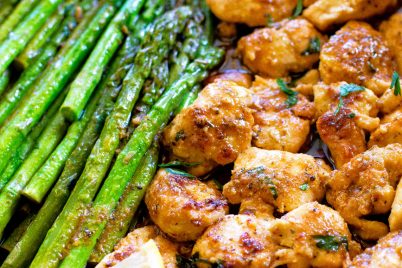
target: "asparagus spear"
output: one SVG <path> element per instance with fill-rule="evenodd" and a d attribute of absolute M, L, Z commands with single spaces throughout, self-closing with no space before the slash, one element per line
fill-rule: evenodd
<path fill-rule="evenodd" d="M 42 27 L 30 41 L 24 49 L 18 56 L 15 60 L 23 69 L 27 68 L 40 53 L 43 46 L 46 42 L 48 42 L 53 33 L 58 30 L 63 19 L 66 8 L 60 8 L 61 10 L 52 15 L 50 18 Z"/>
<path fill-rule="evenodd" d="M 178 113 L 183 109 L 191 105 L 196 99 L 200 90 L 200 86 L 198 85 L 196 85 L 188 92 L 184 95 L 183 99 L 178 108 L 176 112 L 177 113 Z"/>
<path fill-rule="evenodd" d="M 0 28 L 2 24 L 8 17 L 13 10 L 14 7 L 13 6 L 11 3 L 4 3 L 0 8 Z"/>
<path fill-rule="evenodd" d="M 48 63 L 57 52 L 58 49 L 76 26 L 77 22 L 74 10 L 70 10 L 68 17 L 63 22 L 61 26 L 45 47 L 39 57 L 23 72 L 18 80 L 3 99 L 0 102 L 0 126 L 8 118 L 15 109 L 22 97 L 26 94 L 30 97 L 27 98 L 30 99 L 33 92 L 33 87 L 29 93 L 26 92 L 28 91 L 45 68 Z M 83 29 L 87 29 L 97 10 L 97 6 L 95 6 L 85 17 L 76 29 L 73 35 L 69 39 L 68 44 L 76 43 L 79 37 L 82 33 Z M 68 50 L 64 49 L 69 45 L 65 45 L 58 55 L 59 58 L 64 58 Z M 79 35 L 75 34 L 77 32 L 81 33 Z"/>
<path fill-rule="evenodd" d="M 29 41 L 33 36 L 46 21 L 47 17 L 51 15 L 55 10 L 62 0 L 41 0 L 40 2 L 20 24 L 13 30 L 12 34 L 8 36 L 0 46 L 0 74 L 4 72 L 14 59 L 23 49 Z"/>
<path fill-rule="evenodd" d="M 7 37 L 13 30 L 20 22 L 35 6 L 39 1 L 40 0 L 22 0 L 16 7 L 13 11 L 7 18 L 4 22 L 0 27 L 0 43 L 4 41 Z"/>
<path fill-rule="evenodd" d="M 34 147 L 36 143 L 37 138 L 39 137 L 43 130 L 48 124 L 50 120 L 55 114 L 59 108 L 61 104 L 64 99 L 66 91 L 65 93 L 64 91 L 52 105 L 51 107 L 42 118 L 41 120 L 35 127 L 21 146 L 17 150 L 7 165 L 5 170 L 1 173 L 0 178 L 0 191 L 8 182 L 21 165 L 31 151 Z"/>
<path fill-rule="evenodd" d="M 121 88 L 120 84 L 131 63 L 132 54 L 135 49 L 132 40 L 126 40 L 123 48 L 119 51 L 118 55 L 111 68 L 109 73 L 101 83 L 99 87 L 103 92 L 100 102 L 97 108 L 80 139 L 77 146 L 71 154 L 58 181 L 52 190 L 38 213 L 38 215 L 26 231 L 16 246 L 10 253 L 4 262 L 2 268 L 7 268 L 26 267 L 33 258 L 41 243 L 45 237 L 47 232 L 62 209 L 70 194 L 70 190 L 75 182 L 79 177 L 85 165 L 85 163 L 102 129 L 105 120 L 111 111 L 116 97 Z"/>
<path fill-rule="evenodd" d="M 185 93 L 207 76 L 207 70 L 218 64 L 222 57 L 222 51 L 212 48 L 201 47 L 200 57 L 190 64 L 181 78 L 174 83 L 162 96 L 153 107 L 147 116 L 134 132 L 128 143 L 118 156 L 115 163 L 92 205 L 91 212 L 88 216 L 80 229 L 79 236 L 69 253 L 62 263 L 60 267 L 84 267 L 93 249 L 107 222 L 111 213 L 115 208 L 128 182 L 135 172 L 143 156 L 149 148 L 155 136 L 161 128 L 169 119 L 172 112 L 180 105 L 174 100 L 181 99 Z"/>
<path fill-rule="evenodd" d="M 63 137 L 66 129 L 66 124 L 64 118 L 60 113 L 57 113 L 41 135 L 35 148 L 24 162 L 20 168 L 7 185 L 5 186 L 0 194 L 0 202 L 3 206 L 0 206 L 0 237 L 2 237 L 3 232 L 12 215 L 20 197 L 21 191 L 30 179 L 47 158 Z"/>
<path fill-rule="evenodd" d="M 187 8 L 182 8 L 166 14 L 156 22 L 157 27 L 150 31 L 144 41 L 145 44 L 137 55 L 133 66 L 123 81 L 123 87 L 112 113 L 107 120 L 103 130 L 99 139 L 95 145 L 87 162 L 84 170 L 75 188 L 66 205 L 51 229 L 34 260 L 31 267 L 52 267 L 57 266 L 59 257 L 65 246 L 69 238 L 79 222 L 81 214 L 93 198 L 107 171 L 112 160 L 119 143 L 121 132 L 127 126 L 132 108 L 144 81 L 150 72 L 152 61 L 158 64 L 163 54 L 159 48 L 163 48 L 162 52 L 167 50 L 168 45 L 173 45 L 175 35 L 181 30 L 184 23 L 190 15 L 192 11 Z M 160 59 L 158 62 L 153 59 Z"/>
<path fill-rule="evenodd" d="M 12 251 L 15 246 L 23 235 L 26 230 L 31 222 L 32 222 L 36 215 L 35 213 L 31 212 L 25 218 L 13 231 L 10 235 L 1 245 L 1 247 L 9 252 Z"/>
<path fill-rule="evenodd" d="M 133 0 L 131 1 L 126 1 L 109 25 L 89 57 L 84 66 L 72 84 L 71 89 L 66 99 L 61 108 L 61 110 L 64 116 L 71 121 L 76 121 L 89 99 L 93 91 L 100 80 L 102 72 L 110 60 L 121 43 L 124 36 L 122 28 L 127 21 L 129 15 L 138 14 L 145 0 Z"/>
<path fill-rule="evenodd" d="M 101 236 L 100 237 L 96 246 L 90 257 L 90 261 L 98 263 L 102 260 L 104 256 L 113 251 L 113 248 L 121 238 L 125 236 L 130 226 L 131 221 L 139 205 L 142 200 L 146 190 L 152 179 L 157 169 L 158 157 L 159 150 L 156 142 L 153 143 L 155 144 L 151 147 L 143 158 L 139 167 L 130 182 L 127 186 L 118 205 Z"/>
<path fill-rule="evenodd" d="M 10 77 L 10 73 L 9 70 L 7 70 L 1 75 L 0 76 L 0 95 L 6 90 L 9 82 Z"/>
<path fill-rule="evenodd" d="M 4 170 L 5 165 L 10 158 L 13 150 L 20 145 L 26 135 L 38 121 L 48 107 L 68 81 L 93 46 L 102 29 L 108 22 L 114 14 L 114 9 L 113 5 L 106 3 L 98 12 L 91 22 L 86 30 L 72 47 L 68 51 L 64 57 L 60 58 L 47 68 L 39 81 L 35 85 L 33 89 L 34 93 L 26 102 L 14 115 L 8 124 L 2 128 L 0 135 L 0 172 Z"/>

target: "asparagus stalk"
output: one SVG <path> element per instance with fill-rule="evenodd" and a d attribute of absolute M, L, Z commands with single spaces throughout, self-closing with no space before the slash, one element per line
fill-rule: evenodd
<path fill-rule="evenodd" d="M 14 7 L 13 6 L 11 3 L 4 3 L 0 8 L 0 28 L 3 23 L 8 17 L 13 10 Z"/>
<path fill-rule="evenodd" d="M 35 6 L 39 1 L 40 0 L 22 0 L 15 8 L 12 13 L 11 13 L 0 27 L 0 43 L 4 41 L 13 30 L 20 22 Z"/>
<path fill-rule="evenodd" d="M 10 77 L 10 73 L 9 70 L 7 70 L 1 75 L 0 76 L 0 95 L 6 90 L 9 82 Z"/>
<path fill-rule="evenodd" d="M 65 96 L 65 92 L 63 92 L 54 103 L 53 103 L 51 107 L 42 118 L 41 120 L 35 127 L 21 146 L 17 150 L 7 165 L 5 170 L 1 173 L 0 178 L 0 192 L 4 186 L 5 186 L 15 173 L 29 154 L 34 147 L 36 143 L 37 138 L 39 137 L 43 130 L 48 124 L 51 119 L 55 114 L 59 108 Z"/>
<path fill-rule="evenodd" d="M 106 3 L 98 12 L 91 22 L 86 30 L 72 47 L 68 51 L 64 57 L 60 58 L 47 68 L 39 81 L 35 85 L 33 89 L 34 94 L 16 112 L 8 124 L 2 128 L 0 135 L 0 172 L 3 171 L 7 162 L 10 158 L 13 150 L 20 145 L 25 136 L 33 127 L 65 85 L 93 46 L 102 29 L 108 22 L 114 14 L 114 9 L 113 5 Z"/>
<path fill-rule="evenodd" d="M 33 150 L 17 172 L 6 186 L 5 186 L 0 194 L 0 202 L 3 206 L 0 206 L 0 237 L 2 237 L 3 232 L 11 217 L 14 211 L 20 197 L 21 191 L 30 179 L 44 162 L 65 134 L 66 127 L 66 123 L 63 116 L 59 113 L 57 113 L 41 135 L 34 150 Z"/>
<path fill-rule="evenodd" d="M 102 129 L 105 120 L 111 111 L 116 97 L 121 88 L 120 83 L 128 69 L 127 66 L 131 64 L 131 59 L 134 48 L 130 40 L 126 40 L 111 68 L 109 73 L 101 83 L 99 87 L 103 92 L 98 106 L 80 139 L 77 146 L 73 151 L 67 161 L 60 178 L 52 190 L 38 213 L 38 215 L 26 231 L 16 246 L 10 253 L 4 262 L 2 268 L 7 268 L 26 267 L 33 258 L 41 243 L 45 237 L 47 232 L 62 209 L 70 194 L 70 190 L 84 169 L 85 163 Z"/>
<path fill-rule="evenodd" d="M 21 238 L 31 222 L 32 222 L 35 217 L 36 213 L 30 212 L 25 218 L 13 231 L 10 235 L 1 245 L 1 247 L 9 252 L 13 250 L 15 246 Z"/>
<path fill-rule="evenodd" d="M 177 113 L 178 113 L 185 108 L 189 106 L 195 101 L 198 96 L 198 92 L 200 91 L 200 85 L 196 85 L 188 92 L 184 95 L 183 99 L 178 108 L 176 112 Z"/>
<path fill-rule="evenodd" d="M 23 67 L 23 69 L 27 68 L 40 53 L 43 46 L 46 42 L 48 42 L 53 33 L 57 31 L 64 17 L 65 9 L 67 8 L 61 8 L 61 10 L 52 15 L 50 18 L 42 27 L 31 40 L 24 49 L 18 56 L 15 60 L 19 66 Z"/>
<path fill-rule="evenodd" d="M 127 186 L 121 199 L 118 205 L 101 236 L 100 237 L 96 246 L 90 257 L 90 261 L 98 263 L 102 260 L 104 256 L 113 251 L 113 248 L 118 241 L 125 236 L 130 226 L 131 220 L 133 217 L 145 194 L 146 190 L 152 179 L 156 171 L 158 162 L 158 154 L 159 152 L 157 142 L 153 142 L 155 144 L 151 147 L 143 158 L 139 167 L 130 182 Z"/>
<path fill-rule="evenodd" d="M 149 74 L 153 62 L 157 65 L 165 53 L 160 53 L 167 50 L 168 45 L 172 46 L 174 42 L 174 38 L 178 32 L 180 32 L 184 23 L 191 14 L 190 10 L 186 8 L 182 8 L 166 14 L 161 18 L 157 20 L 156 25 L 148 34 L 144 41 L 144 45 L 137 55 L 133 66 L 123 81 L 123 88 L 119 95 L 112 113 L 107 120 L 99 139 L 96 143 L 87 162 L 84 170 L 77 184 L 66 205 L 51 229 L 34 260 L 31 267 L 54 267 L 58 265 L 59 257 L 65 246 L 79 222 L 81 213 L 85 210 L 86 206 L 91 202 L 109 167 L 120 141 L 121 133 L 128 125 L 130 114 L 143 83 Z"/>
<path fill-rule="evenodd" d="M 41 0 L 40 2 L 20 24 L 13 30 L 12 34 L 8 36 L 0 46 L 0 74 L 4 72 L 14 59 L 23 49 L 29 41 L 33 36 L 46 21 L 49 16 L 53 13 L 62 0 Z"/>
<path fill-rule="evenodd" d="M 115 163 L 92 205 L 91 212 L 88 216 L 80 229 L 79 236 L 69 253 L 62 263 L 60 267 L 84 267 L 98 239 L 105 227 L 112 211 L 114 210 L 128 182 L 135 172 L 140 163 L 142 157 L 150 147 L 155 136 L 161 128 L 169 119 L 171 114 L 180 104 L 173 100 L 181 99 L 185 93 L 207 76 L 207 70 L 218 64 L 222 57 L 222 51 L 212 48 L 201 47 L 200 56 L 196 61 L 189 65 L 182 77 L 178 80 L 167 90 L 153 107 L 147 116 L 134 132 L 128 143 L 118 156 Z"/>
<path fill-rule="evenodd" d="M 68 17 L 63 22 L 61 26 L 45 47 L 39 57 L 23 72 L 18 80 L 3 99 L 0 102 L 0 125 L 4 123 L 6 119 L 10 116 L 17 106 L 22 97 L 26 94 L 28 95 L 27 99 L 30 99 L 34 89 L 31 87 L 45 68 L 48 63 L 54 56 L 61 45 L 66 39 L 70 35 L 71 31 L 75 28 L 77 23 L 74 10 L 70 10 Z M 76 43 L 83 30 L 87 28 L 95 15 L 98 7 L 96 6 L 87 14 L 86 14 L 84 19 L 76 29 L 74 33 L 69 39 L 68 43 Z M 64 49 L 67 45 L 58 53 L 58 58 L 64 58 L 68 50 Z M 81 32 L 78 36 L 76 32 Z M 31 88 L 31 92 L 27 92 Z"/>
<path fill-rule="evenodd" d="M 89 99 L 93 91 L 100 80 L 103 71 L 106 66 L 123 40 L 124 34 L 122 29 L 130 14 L 138 14 L 145 0 L 131 0 L 133 1 L 128 1 L 124 4 L 108 26 L 106 30 L 99 41 L 82 69 L 72 84 L 71 89 L 66 99 L 61 108 L 61 110 L 64 116 L 71 121 L 76 121 Z"/>
<path fill-rule="evenodd" d="M 66 135 L 61 142 L 46 161 L 30 180 L 28 184 L 22 192 L 24 196 L 38 203 L 41 203 L 46 194 L 52 186 L 60 174 L 65 163 L 78 142 L 80 137 L 83 132 L 96 108 L 96 105 L 100 97 L 99 91 L 91 100 L 83 116 L 80 120 L 75 122 L 70 126 Z"/>

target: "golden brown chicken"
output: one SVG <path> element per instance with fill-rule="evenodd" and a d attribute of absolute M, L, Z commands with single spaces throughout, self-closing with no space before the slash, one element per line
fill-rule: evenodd
<path fill-rule="evenodd" d="M 296 91 L 310 98 L 314 96 L 314 85 L 318 84 L 320 80 L 320 77 L 318 69 L 312 69 L 307 72 L 300 78 L 296 80 L 295 85 L 295 91 Z"/>
<path fill-rule="evenodd" d="M 311 23 L 304 19 L 299 18 L 292 20 L 284 21 L 279 28 L 266 28 L 256 30 L 251 34 L 241 38 L 238 44 L 238 51 L 242 58 L 244 64 L 253 71 L 265 75 L 276 78 L 286 76 L 292 72 L 302 72 L 311 68 L 319 59 L 319 53 L 322 45 L 327 39 L 317 31 Z"/>
<path fill-rule="evenodd" d="M 272 205 L 280 212 L 286 212 L 294 209 L 305 203 L 322 199 L 325 193 L 324 185 L 329 176 L 330 168 L 323 162 L 305 154 L 296 154 L 280 151 L 272 151 L 260 149 L 252 147 L 240 155 L 236 161 L 230 182 L 224 185 L 223 194 L 233 204 L 239 204 L 244 200 L 252 197 L 259 198 L 268 204 Z"/>
<path fill-rule="evenodd" d="M 228 203 L 219 191 L 194 178 L 190 178 L 168 172 L 164 169 L 160 169 L 148 189 L 145 196 L 145 202 L 152 220 L 161 230 L 177 241 L 185 241 L 196 240 L 203 232 L 206 228 L 223 217 L 228 213 Z"/>
<path fill-rule="evenodd" d="M 326 30 L 334 24 L 340 24 L 355 19 L 364 19 L 375 15 L 382 14 L 387 8 L 395 6 L 398 0 L 373 0 L 369 1 L 365 0 L 340 0 L 336 1 L 332 0 L 318 0 L 303 11 L 303 16 L 312 22 L 315 26 L 321 30 Z"/>
<path fill-rule="evenodd" d="M 287 268 L 299 268 L 318 267 L 327 268 L 342 267 L 343 262 L 346 260 L 349 254 L 353 256 L 360 252 L 360 247 L 358 243 L 352 240 L 347 224 L 337 211 L 316 202 L 312 202 L 303 205 L 285 215 L 279 220 L 274 221 L 271 228 L 272 239 L 281 246 L 285 248 L 280 251 L 276 251 L 276 256 L 290 260 L 287 264 Z"/>
<path fill-rule="evenodd" d="M 278 21 L 291 16 L 297 4 L 297 0 L 239 0 L 235 1 L 229 0 L 207 0 L 207 4 L 215 15 L 220 19 L 227 22 L 238 23 L 244 23 L 250 26 L 265 26 L 270 19 Z"/>
<path fill-rule="evenodd" d="M 142 228 L 139 228 L 130 233 L 117 244 L 114 249 L 115 251 L 105 256 L 103 260 L 97 265 L 97 268 L 106 268 L 114 266 L 123 260 L 127 258 L 133 253 L 139 251 L 142 245 L 146 243 L 148 240 L 153 239 L 158 247 L 162 257 L 165 268 L 176 268 L 177 266 L 176 257 L 178 245 L 165 238 L 160 232 L 158 228 L 154 226 L 147 226 Z"/>
<path fill-rule="evenodd" d="M 375 247 L 368 248 L 362 253 L 354 258 L 352 262 L 347 265 L 348 268 L 398 268 L 402 267 L 402 230 L 397 232 L 392 232 L 388 234 L 384 237 L 380 239 Z"/>
<path fill-rule="evenodd" d="M 369 132 L 375 130 L 379 125 L 380 119 L 376 117 L 378 112 L 377 103 L 378 98 L 370 89 L 357 87 L 360 91 L 351 92 L 345 96 L 340 97 L 341 91 L 345 92 L 356 87 L 344 82 L 327 85 L 321 83 L 314 86 L 314 101 L 317 112 L 318 119 L 316 124 L 318 132 L 321 138 L 328 147 L 334 160 L 336 166 L 339 168 L 350 160 L 350 159 L 366 150 L 366 145 L 365 130 Z"/>
<path fill-rule="evenodd" d="M 396 67 L 392 54 L 381 34 L 375 30 L 367 23 L 354 21 L 350 21 L 332 36 L 327 43 L 323 46 L 320 56 L 320 61 L 319 70 L 323 81 L 327 84 L 343 81 L 364 86 L 372 90 L 375 94 L 380 95 L 390 86 L 392 78 L 392 74 Z"/>
<path fill-rule="evenodd" d="M 369 142 L 369 147 L 376 145 L 382 147 L 386 146 L 386 145 L 394 143 L 398 143 L 402 144 L 402 106 L 392 113 L 384 116 L 381 120 L 380 126 L 371 134 Z"/>
<path fill-rule="evenodd" d="M 390 228 L 390 231 L 395 231 L 402 230 L 402 180 L 399 181 L 395 194 L 395 197 L 393 202 L 390 215 L 388 220 Z"/>
<path fill-rule="evenodd" d="M 219 263 L 224 265 L 224 267 L 234 267 L 238 268 L 253 267 L 257 268 L 274 267 L 284 263 L 281 258 L 275 258 L 274 254 L 279 247 L 270 240 L 270 222 L 259 219 L 253 216 L 245 215 L 227 215 L 224 219 L 207 229 L 205 233 L 197 240 L 193 250 L 193 254 L 211 263 Z M 200 262 L 196 265 L 201 268 L 211 267 L 207 264 Z"/>
<path fill-rule="evenodd" d="M 251 215 L 256 217 L 262 219 L 269 221 L 275 219 L 274 214 L 274 207 L 270 205 L 265 202 L 259 197 L 250 197 L 250 198 L 242 200 L 239 210 L 239 214 Z"/>
<path fill-rule="evenodd" d="M 399 74 L 402 74 L 402 13 L 396 13 L 391 16 L 389 20 L 382 22 L 380 26 L 380 31 L 383 35 L 387 43 L 394 55 L 396 59 Z"/>
<path fill-rule="evenodd" d="M 260 148 L 293 152 L 298 152 L 306 140 L 310 132 L 310 126 L 315 116 L 315 110 L 314 106 L 306 97 L 301 94 L 297 94 L 297 103 L 293 106 L 289 107 L 287 103 L 288 96 L 280 89 L 276 80 L 272 79 L 264 79 L 257 76 L 252 88 L 258 98 L 254 98 L 255 113 L 253 114 L 255 123 L 253 127 L 253 145 Z"/>
<path fill-rule="evenodd" d="M 163 143 L 170 149 L 174 156 L 188 162 L 199 162 L 199 165 L 190 169 L 189 172 L 198 176 L 206 174 L 218 165 L 224 165 L 232 162 L 237 158 L 238 154 L 250 147 L 252 136 L 252 128 L 254 121 L 251 110 L 247 107 L 251 104 L 252 97 L 250 91 L 243 87 L 239 86 L 233 82 L 220 80 L 206 86 L 199 95 L 197 99 L 192 105 L 181 111 L 165 129 L 163 133 Z"/>
<path fill-rule="evenodd" d="M 375 146 L 363 153 L 355 157 L 348 163 L 342 166 L 340 170 L 334 171 L 327 185 L 328 189 L 326 196 L 327 201 L 340 213 L 349 224 L 356 228 L 356 232 L 364 239 L 377 239 L 388 233 L 388 226 L 382 222 L 365 219 L 364 217 L 371 215 L 388 213 L 391 209 L 392 203 L 394 199 L 396 186 L 402 174 L 402 144 L 392 144 L 382 148 Z"/>

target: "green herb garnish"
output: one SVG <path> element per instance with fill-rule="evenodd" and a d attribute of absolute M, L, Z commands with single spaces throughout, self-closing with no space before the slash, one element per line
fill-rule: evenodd
<path fill-rule="evenodd" d="M 302 55 L 306 56 L 309 55 L 319 53 L 321 48 L 321 42 L 319 38 L 318 37 L 314 37 L 310 39 L 309 47 L 303 52 L 302 51 Z"/>
<path fill-rule="evenodd" d="M 395 70 L 392 76 L 392 80 L 391 84 L 390 89 L 394 89 L 394 95 L 397 96 L 399 95 L 400 96 L 402 95 L 401 92 L 400 77 L 399 75 Z"/>
<path fill-rule="evenodd" d="M 175 137 L 175 141 L 178 141 L 185 138 L 185 135 L 184 130 L 181 130 L 177 132 Z"/>
<path fill-rule="evenodd" d="M 293 19 L 299 16 L 299 14 L 300 16 L 303 10 L 303 0 L 298 0 L 297 3 L 297 5 L 295 9 L 291 18 L 292 19 Z"/>
<path fill-rule="evenodd" d="M 195 176 L 184 171 L 176 169 L 168 168 L 164 169 L 169 173 L 176 175 L 178 175 L 191 178 L 196 178 Z"/>
<path fill-rule="evenodd" d="M 267 21 L 267 25 L 268 27 L 272 27 L 274 23 L 274 21 L 271 15 L 270 14 L 266 14 Z"/>
<path fill-rule="evenodd" d="M 344 103 L 343 101 L 343 97 L 345 97 L 349 95 L 351 93 L 360 91 L 364 91 L 365 89 L 364 87 L 354 84 L 350 83 L 352 84 L 344 84 L 340 86 L 340 92 L 339 101 L 336 111 L 335 109 L 335 114 L 336 116 L 339 112 Z"/>
<path fill-rule="evenodd" d="M 265 177 L 266 180 L 269 186 L 269 189 L 272 195 L 275 200 L 278 198 L 278 194 L 276 186 L 273 182 L 271 178 L 267 177 Z"/>
<path fill-rule="evenodd" d="M 262 174 L 264 172 L 265 168 L 264 166 L 260 166 L 256 167 L 246 171 L 247 174 L 250 175 L 255 175 Z"/>
<path fill-rule="evenodd" d="M 288 97 L 285 103 L 290 107 L 295 106 L 293 105 L 297 104 L 298 98 L 297 99 L 298 92 L 291 90 L 282 79 L 278 78 L 276 81 L 281 91 L 285 93 Z"/>
<path fill-rule="evenodd" d="M 168 163 L 160 164 L 157 166 L 165 168 L 168 167 L 191 167 L 196 166 L 200 164 L 200 162 L 192 162 L 194 163 L 185 162 L 176 160 Z"/>
<path fill-rule="evenodd" d="M 357 115 L 355 113 L 351 113 L 347 116 L 352 119 L 353 118 Z"/>
<path fill-rule="evenodd" d="M 341 245 L 345 245 L 346 250 L 348 250 L 348 240 L 346 236 L 328 235 L 314 235 L 313 237 L 316 242 L 316 246 L 321 249 L 323 249 L 329 251 L 338 251 Z"/>
<path fill-rule="evenodd" d="M 305 184 L 300 185 L 299 189 L 303 191 L 306 191 L 309 187 L 308 183 L 303 183 Z"/>

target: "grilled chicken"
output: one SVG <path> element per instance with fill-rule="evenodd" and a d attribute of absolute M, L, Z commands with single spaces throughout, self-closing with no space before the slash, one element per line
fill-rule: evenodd
<path fill-rule="evenodd" d="M 381 119 L 381 123 L 379 127 L 375 131 L 371 133 L 369 144 L 369 148 L 375 145 L 382 147 L 386 146 L 386 145 L 394 143 L 398 143 L 402 144 L 402 106 L 390 114 L 386 115 Z"/>
<path fill-rule="evenodd" d="M 320 56 L 320 61 L 319 70 L 323 81 L 327 84 L 343 81 L 364 86 L 373 91 L 376 95 L 381 95 L 385 90 L 389 88 L 392 78 L 392 74 L 396 67 L 392 54 L 386 42 L 379 32 L 375 30 L 367 23 L 354 21 L 350 21 L 333 35 L 323 47 Z"/>
<path fill-rule="evenodd" d="M 311 68 L 319 59 L 319 52 L 322 44 L 325 42 L 326 38 L 317 31 L 311 23 L 304 19 L 298 18 L 299 19 L 288 20 L 281 23 L 279 28 L 265 28 L 256 30 L 251 34 L 241 38 L 238 44 L 238 51 L 242 58 L 243 62 L 248 68 L 257 73 L 275 78 L 287 76 L 291 72 L 302 72 Z"/>
<path fill-rule="evenodd" d="M 223 217 L 228 213 L 228 206 L 227 202 L 220 192 L 204 183 L 194 178 L 190 178 L 180 175 L 170 173 L 164 169 L 160 169 L 148 189 L 145 196 L 145 202 L 152 220 L 160 229 L 171 237 L 178 241 L 187 241 L 196 240 L 203 232 L 206 228 Z"/>

